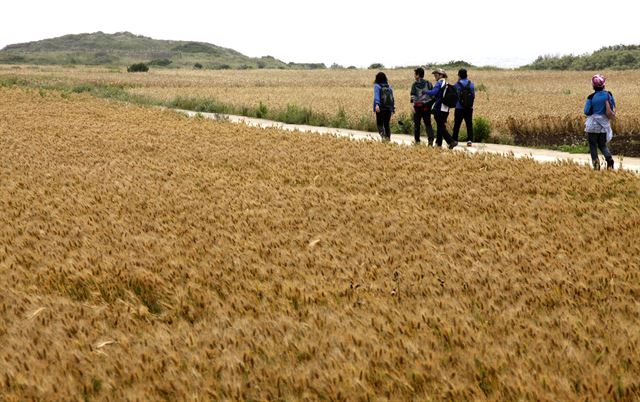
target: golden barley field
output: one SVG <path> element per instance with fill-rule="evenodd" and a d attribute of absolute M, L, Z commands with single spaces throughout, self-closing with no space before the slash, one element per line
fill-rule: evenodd
<path fill-rule="evenodd" d="M 73 85 L 84 83 L 95 83 L 105 85 L 128 85 L 127 93 L 148 97 L 157 102 L 169 102 L 176 98 L 214 98 L 218 101 L 238 107 L 256 108 L 261 102 L 271 110 L 283 110 L 289 105 L 311 108 L 315 112 L 335 116 L 341 108 L 352 125 L 362 119 L 372 119 L 373 80 L 377 70 L 320 70 L 308 71 L 278 70 L 214 71 L 210 70 L 156 69 L 144 74 L 131 74 L 122 69 L 109 69 L 94 67 L 60 67 L 0 66 L 0 76 L 14 76 L 50 82 L 57 82 Z M 559 71 L 473 71 L 468 72 L 478 88 L 475 115 L 490 119 L 497 137 L 506 136 L 512 131 L 537 134 L 566 134 L 569 130 L 573 135 L 582 133 L 582 111 L 586 97 L 591 93 L 590 80 L 593 72 Z M 608 81 L 607 89 L 613 92 L 618 104 L 617 133 L 638 135 L 640 131 L 640 71 L 605 71 Z M 413 79 L 413 70 L 386 70 L 395 93 L 398 115 L 411 116 L 412 110 L 409 101 L 409 92 Z M 450 81 L 455 82 L 457 71 L 449 71 Z M 434 80 L 427 72 L 427 79 Z"/>
<path fill-rule="evenodd" d="M 478 155 L 254 128 L 188 117 L 173 112 L 97 99 L 93 96 L 0 87 L 0 398 L 4 401 L 45 400 L 327 400 L 382 401 L 417 400 L 637 400 L 640 396 L 640 180 L 627 172 L 597 172 L 573 164 L 544 164 L 484 154 Z"/>

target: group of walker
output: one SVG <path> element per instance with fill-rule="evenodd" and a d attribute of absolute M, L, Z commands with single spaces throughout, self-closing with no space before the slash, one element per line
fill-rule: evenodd
<path fill-rule="evenodd" d="M 467 146 L 473 146 L 473 105 L 475 98 L 475 85 L 467 78 L 467 69 L 459 69 L 458 74 L 459 79 L 455 85 L 447 84 L 447 72 L 440 68 L 433 70 L 435 85 L 424 79 L 425 71 L 422 67 L 414 69 L 415 81 L 411 87 L 410 98 L 413 107 L 414 139 L 416 144 L 421 144 L 421 123 L 424 123 L 429 145 L 441 147 L 444 139 L 451 150 L 458 145 L 458 137 L 463 120 L 467 129 Z M 376 76 L 374 87 L 374 108 L 379 133 L 383 141 L 389 141 L 391 136 L 390 125 L 391 116 L 395 111 L 395 105 L 392 88 L 389 84 L 386 75 L 380 71 Z M 451 108 L 455 109 L 453 135 L 449 134 L 446 124 Z M 431 122 L 432 114 L 436 123 L 436 130 L 435 135 Z"/>
<path fill-rule="evenodd" d="M 473 147 L 473 106 L 475 99 L 475 85 L 468 78 L 467 69 L 458 70 L 458 81 L 453 86 L 447 83 L 447 72 L 440 67 L 432 71 L 436 84 L 424 79 L 425 71 L 422 67 L 414 69 L 415 81 L 411 87 L 410 98 L 413 108 L 414 138 L 415 144 L 421 144 L 421 123 L 424 123 L 429 146 L 442 147 L 443 139 L 447 142 L 448 148 L 453 150 L 458 144 L 458 137 L 463 120 L 467 130 L 467 147 Z M 614 161 L 607 145 L 613 135 L 610 121 L 615 118 L 615 101 L 611 92 L 605 90 L 606 77 L 598 74 L 591 79 L 594 92 L 587 99 L 583 112 L 587 117 L 585 128 L 594 169 L 599 170 L 600 166 L 597 152 L 599 148 L 606 160 L 608 169 L 613 169 Z M 395 112 L 395 103 L 393 91 L 384 72 L 380 72 L 375 76 L 373 109 L 375 114 L 378 131 L 383 141 L 390 141 L 391 133 L 390 125 L 391 117 Z M 451 107 L 455 109 L 454 118 L 453 135 L 449 134 L 446 124 Z M 436 123 L 436 131 L 435 136 L 431 121 L 432 114 Z"/>

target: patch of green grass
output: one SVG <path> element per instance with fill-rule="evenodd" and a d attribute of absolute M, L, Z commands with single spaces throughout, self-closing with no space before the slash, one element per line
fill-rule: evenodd
<path fill-rule="evenodd" d="M 412 116 L 408 116 L 404 114 L 396 115 L 394 119 L 392 119 L 391 129 L 392 133 L 399 134 L 409 134 L 413 133 L 413 120 Z"/>
<path fill-rule="evenodd" d="M 586 144 L 574 144 L 572 145 L 562 145 L 555 147 L 556 150 L 573 154 L 582 154 L 589 153 L 589 146 Z"/>
<path fill-rule="evenodd" d="M 343 107 L 339 107 L 338 111 L 335 116 L 331 119 L 331 123 L 329 124 L 333 127 L 340 128 L 348 128 L 349 126 L 349 121 L 345 111 Z"/>

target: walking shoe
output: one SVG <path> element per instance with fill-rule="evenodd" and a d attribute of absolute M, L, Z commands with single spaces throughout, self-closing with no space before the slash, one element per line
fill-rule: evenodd
<path fill-rule="evenodd" d="M 613 170 L 614 168 L 614 160 L 612 159 L 607 161 L 607 170 Z"/>
<path fill-rule="evenodd" d="M 470 141 L 467 142 L 467 147 L 472 147 L 472 142 Z"/>
<path fill-rule="evenodd" d="M 454 141 L 450 144 L 449 145 L 449 149 L 453 149 L 458 145 L 458 141 Z"/>
<path fill-rule="evenodd" d="M 599 160 L 593 160 L 592 162 L 594 170 L 599 171 L 600 169 L 600 164 Z"/>

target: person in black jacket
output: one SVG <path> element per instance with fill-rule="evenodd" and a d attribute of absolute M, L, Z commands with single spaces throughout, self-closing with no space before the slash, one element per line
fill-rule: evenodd
<path fill-rule="evenodd" d="M 433 146 L 435 136 L 431 121 L 431 108 L 433 105 L 433 98 L 427 95 L 423 94 L 423 90 L 430 90 L 434 87 L 429 81 L 424 79 L 425 73 L 424 69 L 420 67 L 414 70 L 415 76 L 415 81 L 412 86 L 410 94 L 411 100 L 414 110 L 413 120 L 414 124 L 414 136 L 415 144 L 420 144 L 421 121 L 424 122 L 425 127 L 428 138 L 429 146 Z"/>

